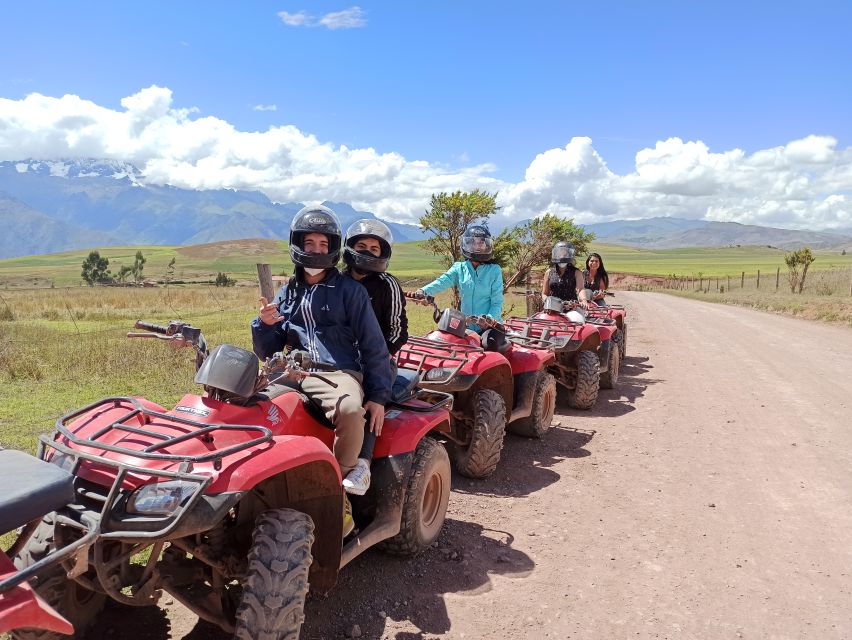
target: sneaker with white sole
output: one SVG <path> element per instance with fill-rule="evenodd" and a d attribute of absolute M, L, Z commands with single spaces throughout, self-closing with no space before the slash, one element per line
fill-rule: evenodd
<path fill-rule="evenodd" d="M 343 537 L 344 539 L 352 533 L 355 527 L 351 504 L 347 496 L 344 493 L 343 532 Z"/>
<path fill-rule="evenodd" d="M 359 458 L 356 465 L 347 475 L 342 482 L 345 492 L 355 495 L 364 495 L 369 488 L 371 480 L 370 463 L 365 459 Z"/>

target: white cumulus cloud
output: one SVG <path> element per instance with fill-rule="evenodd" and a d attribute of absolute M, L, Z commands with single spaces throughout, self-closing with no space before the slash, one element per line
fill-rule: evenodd
<path fill-rule="evenodd" d="M 278 108 L 276 104 L 272 104 L 266 105 L 262 104 L 258 104 L 251 108 L 255 111 L 266 112 L 266 111 L 273 112 L 277 111 Z"/>
<path fill-rule="evenodd" d="M 33 93 L 20 100 L 0 99 L 0 160 L 102 158 L 131 162 L 141 170 L 143 182 L 196 189 L 225 188 L 259 190 L 278 202 L 344 201 L 388 219 L 415 222 L 434 192 L 479 189 L 499 192 L 500 216 L 507 220 L 519 220 L 550 212 L 588 223 L 617 219 L 668 216 L 814 229 L 852 227 L 852 147 L 841 148 L 832 136 L 813 135 L 749 154 L 739 149 L 712 151 L 703 141 L 672 138 L 636 152 L 634 170 L 622 176 L 610 170 L 589 137 L 575 137 L 562 147 L 545 150 L 532 158 L 522 179 L 514 183 L 494 178 L 495 167 L 489 163 L 455 169 L 392 152 L 381 153 L 372 148 L 353 148 L 324 141 L 289 124 L 257 132 L 241 131 L 220 117 L 199 115 L 197 108 L 176 107 L 169 88 L 151 86 L 121 100 L 121 109 L 111 109 L 73 95 L 54 97 Z"/>
<path fill-rule="evenodd" d="M 366 27 L 367 23 L 365 11 L 358 6 L 352 6 L 350 8 L 317 16 L 310 14 L 303 10 L 294 13 L 281 11 L 277 14 L 284 24 L 295 27 L 324 27 L 331 30 L 358 28 Z"/>

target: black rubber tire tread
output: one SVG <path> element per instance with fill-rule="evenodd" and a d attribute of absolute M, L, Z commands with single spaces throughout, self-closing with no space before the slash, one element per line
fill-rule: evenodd
<path fill-rule="evenodd" d="M 576 387 L 568 393 L 569 406 L 576 409 L 588 410 L 592 408 L 596 402 L 599 390 L 600 372 L 598 356 L 594 351 L 584 350 L 577 354 L 578 360 L 577 364 L 578 368 Z"/>
<path fill-rule="evenodd" d="M 620 332 L 621 334 L 621 339 L 619 343 L 620 352 L 621 360 L 624 360 L 626 356 L 627 327 L 626 322 L 624 323 Z"/>
<path fill-rule="evenodd" d="M 240 604 L 236 614 L 234 639 L 239 640 L 298 640 L 304 617 L 304 605 L 309 586 L 308 575 L 312 560 L 311 549 L 314 540 L 312 519 L 306 514 L 292 509 L 281 508 L 263 512 L 256 518 L 251 549 L 248 555 L 248 568 Z"/>
<path fill-rule="evenodd" d="M 542 438 L 549 429 L 552 423 L 555 411 L 556 383 L 555 377 L 545 371 L 539 370 L 531 381 L 535 386 L 532 407 L 532 414 L 528 417 L 519 419 L 511 423 L 507 427 L 509 431 L 517 435 L 532 438 Z M 549 395 L 550 402 L 546 401 Z"/>
<path fill-rule="evenodd" d="M 609 359 L 607 371 L 600 374 L 600 387 L 603 389 L 612 389 L 616 388 L 618 381 L 620 365 L 620 346 L 616 343 L 610 347 Z"/>
<path fill-rule="evenodd" d="M 93 622 L 104 606 L 107 597 L 103 594 L 91 591 L 68 578 L 62 566 L 58 564 L 37 575 L 36 581 L 30 581 L 36 593 L 74 626 L 75 636 L 70 636 L 45 630 L 29 628 L 13 630 L 10 635 L 13 640 L 67 640 L 74 637 L 80 637 Z M 18 556 L 14 557 L 14 564 L 19 569 L 29 566 L 42 559 L 53 549 L 55 544 L 53 514 L 45 517 Z"/>
<path fill-rule="evenodd" d="M 425 549 L 438 537 L 445 518 L 450 493 L 451 471 L 449 457 L 444 446 L 432 438 L 426 437 L 421 440 L 416 449 L 405 493 L 401 517 L 401 528 L 399 533 L 381 544 L 382 550 L 394 555 L 411 557 L 416 555 Z M 441 522 L 433 534 L 427 535 L 422 526 L 422 504 L 429 480 L 434 473 L 441 473 L 444 478 L 439 517 Z"/>
<path fill-rule="evenodd" d="M 480 389 L 475 393 L 473 402 L 474 418 L 470 444 L 465 448 L 457 447 L 456 466 L 461 475 L 472 478 L 485 478 L 492 474 L 499 463 L 506 427 L 505 401 L 499 393 L 490 389 Z"/>

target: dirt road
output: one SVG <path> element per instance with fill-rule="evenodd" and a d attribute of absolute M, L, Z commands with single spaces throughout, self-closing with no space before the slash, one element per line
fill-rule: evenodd
<path fill-rule="evenodd" d="M 310 598 L 303 638 L 342 638 L 358 625 L 361 637 L 406 640 L 430 638 L 597 638 L 852 638 L 852 331 L 743 309 L 706 304 L 657 294 L 619 292 L 617 300 L 628 305 L 631 331 L 619 390 L 604 392 L 593 412 L 578 412 L 559 405 L 556 426 L 542 442 L 508 437 L 501 464 L 493 478 L 477 482 L 455 476 L 447 525 L 436 546 L 412 561 L 401 561 L 371 550 L 345 569 L 336 590 L 326 599 Z M 88 637 L 205 639 L 226 637 L 172 605 L 167 615 L 113 608 Z"/>

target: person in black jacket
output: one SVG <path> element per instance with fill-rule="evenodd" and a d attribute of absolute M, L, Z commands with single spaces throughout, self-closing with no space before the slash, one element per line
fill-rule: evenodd
<path fill-rule="evenodd" d="M 334 268 L 340 256 L 342 235 L 338 219 L 332 210 L 322 206 L 303 208 L 292 221 L 290 232 L 290 256 L 296 267 L 294 276 L 281 289 L 271 304 L 261 297 L 260 315 L 251 324 L 254 351 L 262 360 L 287 347 L 307 350 L 313 360 L 336 366 L 340 371 L 322 374 L 340 385 L 335 389 L 311 375 L 298 381 L 301 391 L 322 408 L 326 416 L 335 426 L 334 453 L 344 478 L 355 468 L 363 439 L 365 414 L 369 414 L 369 428 L 380 432 L 384 418 L 384 406 L 391 397 L 392 377 L 389 353 L 379 324 L 372 310 L 366 289 L 352 279 L 345 277 Z"/>
<path fill-rule="evenodd" d="M 343 259 L 346 266 L 344 274 L 366 287 L 373 310 L 382 330 L 389 353 L 392 357 L 408 339 L 408 324 L 403 293 L 398 280 L 386 272 L 392 252 L 393 237 L 390 229 L 381 221 L 373 219 L 361 219 L 351 225 L 346 233 L 343 251 Z M 381 427 L 375 429 L 367 425 L 365 429 L 364 440 L 356 467 L 343 482 L 347 492 L 362 496 L 370 486 L 370 466 L 376 438 L 381 434 Z"/>
<path fill-rule="evenodd" d="M 591 298 L 591 292 L 585 289 L 583 275 L 574 265 L 575 253 L 574 247 L 570 243 L 563 241 L 558 241 L 554 246 L 551 253 L 551 266 L 544 274 L 541 297 L 543 301 L 550 296 L 555 296 L 564 301 L 578 301 L 581 307 L 587 308 Z"/>

